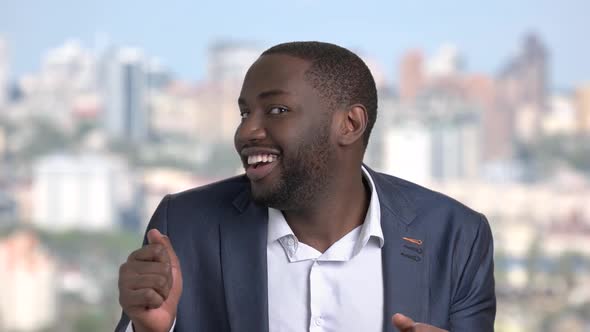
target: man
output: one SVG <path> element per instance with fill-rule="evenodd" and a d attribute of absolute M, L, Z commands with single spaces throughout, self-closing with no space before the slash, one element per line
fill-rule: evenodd
<path fill-rule="evenodd" d="M 361 59 L 350 51 L 335 45 L 316 42 L 295 42 L 277 45 L 264 52 L 247 72 L 238 102 L 242 120 L 236 131 L 235 146 L 246 170 L 246 175 L 165 197 L 150 221 L 144 247 L 132 253 L 121 267 L 119 275 L 120 300 L 124 313 L 116 330 L 155 331 L 414 331 L 493 331 L 495 304 L 491 232 L 484 216 L 443 195 L 391 176 L 375 172 L 361 163 L 377 113 L 377 95 L 372 75 Z"/>

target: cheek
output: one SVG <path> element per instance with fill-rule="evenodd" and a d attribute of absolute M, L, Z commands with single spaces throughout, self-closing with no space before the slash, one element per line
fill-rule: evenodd
<path fill-rule="evenodd" d="M 239 153 L 240 149 L 248 142 L 249 137 L 245 134 L 246 126 L 243 125 L 243 121 L 241 121 L 236 128 L 236 130 L 234 134 L 234 146 L 237 152 Z"/>
<path fill-rule="evenodd" d="M 267 138 L 269 143 L 274 145 L 278 145 L 282 149 L 289 149 L 291 145 L 297 142 L 301 139 L 302 135 L 297 124 L 293 122 L 283 121 L 278 122 L 270 124 L 266 128 Z"/>
<path fill-rule="evenodd" d="M 234 134 L 234 147 L 239 154 L 239 148 L 240 144 L 239 141 L 239 137 L 240 125 L 238 125 Z"/>

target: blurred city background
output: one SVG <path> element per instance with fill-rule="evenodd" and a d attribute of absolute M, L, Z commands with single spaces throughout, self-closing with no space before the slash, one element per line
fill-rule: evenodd
<path fill-rule="evenodd" d="M 154 5 L 136 1 L 70 2 L 0 2 L 0 331 L 111 331 L 120 315 L 117 287 L 118 266 L 141 244 L 143 231 L 157 203 L 165 194 L 203 185 L 242 172 L 231 140 L 240 115 L 236 103 L 244 72 L 263 50 L 276 43 L 294 40 L 320 40 L 338 43 L 357 52 L 370 66 L 379 86 L 379 115 L 365 160 L 369 166 L 441 191 L 488 215 L 494 235 L 498 307 L 496 331 L 590 331 L 590 46 L 588 42 L 590 5 L 587 1 L 499 1 L 487 5 L 466 1 L 420 4 L 304 0 L 288 2 L 253 1 L 238 3 L 201 4 L 175 1 Z"/>

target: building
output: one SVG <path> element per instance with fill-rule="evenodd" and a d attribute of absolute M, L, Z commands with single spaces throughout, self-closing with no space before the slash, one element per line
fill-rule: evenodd
<path fill-rule="evenodd" d="M 399 97 L 402 102 L 412 102 L 416 99 L 420 92 L 424 87 L 425 82 L 424 71 L 424 63 L 422 52 L 419 50 L 412 50 L 407 52 L 403 55 L 399 65 L 399 78 L 398 87 Z"/>
<path fill-rule="evenodd" d="M 456 47 L 451 44 L 443 44 L 433 56 L 428 59 L 425 70 L 429 80 L 434 80 L 457 76 L 463 68 L 463 61 Z"/>
<path fill-rule="evenodd" d="M 32 198 L 33 206 L 32 224 L 47 230 L 56 231 L 75 229 L 90 231 L 101 231 L 110 230 L 126 222 L 125 217 L 130 208 L 136 206 L 134 181 L 130 174 L 127 164 L 120 160 L 99 154 L 88 154 L 84 155 L 53 155 L 42 159 L 35 163 L 33 170 Z"/>
<path fill-rule="evenodd" d="M 221 41 L 211 45 L 208 52 L 207 73 L 209 82 L 221 82 L 225 84 L 232 84 L 240 86 L 247 71 L 251 65 L 260 55 L 262 51 L 256 44 L 245 42 Z"/>
<path fill-rule="evenodd" d="M 512 82 L 512 89 L 511 93 L 514 98 L 514 102 L 518 104 L 525 104 L 530 105 L 539 112 L 546 111 L 547 92 L 549 83 L 548 70 L 548 53 L 547 49 L 538 36 L 531 34 L 525 37 L 521 45 L 521 48 L 516 56 L 508 61 L 500 75 L 502 80 Z"/>
<path fill-rule="evenodd" d="M 140 142 L 146 139 L 148 135 L 148 85 L 149 79 L 146 69 L 146 59 L 140 50 L 132 48 L 123 48 L 109 51 L 103 58 L 101 65 L 101 89 L 103 94 L 104 108 L 103 120 L 105 128 L 110 138 L 127 141 Z"/>
<path fill-rule="evenodd" d="M 571 135 L 577 132 L 581 123 L 583 123 L 583 118 L 578 121 L 577 116 L 578 118 L 577 110 L 574 104 L 575 102 L 573 96 L 567 95 L 553 95 L 550 100 L 550 111 L 543 115 L 541 126 L 543 134 L 547 136 L 558 135 Z M 589 120 L 590 118 L 590 112 L 589 114 Z"/>
<path fill-rule="evenodd" d="M 432 142 L 429 130 L 423 123 L 411 121 L 398 123 L 392 126 L 384 131 L 383 148 L 383 172 L 423 185 L 426 185 L 432 181 Z"/>
<path fill-rule="evenodd" d="M 81 95 L 92 96 L 96 97 L 97 76 L 96 71 L 96 61 L 94 55 L 88 50 L 82 47 L 79 41 L 72 40 L 48 51 L 42 56 L 40 72 L 21 76 L 18 81 L 18 101 L 11 105 L 10 114 L 13 118 L 23 121 L 28 121 L 32 117 L 37 118 L 41 117 L 50 121 L 64 131 L 71 129 L 75 124 L 75 112 L 77 100 Z"/>
<path fill-rule="evenodd" d="M 9 193 L 5 191 L 0 187 L 0 227 L 7 225 L 11 225 L 16 223 L 17 219 L 17 210 L 16 203 Z"/>
<path fill-rule="evenodd" d="M 461 179 L 476 179 L 480 176 L 482 159 L 481 152 L 482 141 L 480 116 L 473 110 L 464 111 L 469 105 L 452 102 L 443 104 L 439 101 L 438 106 L 430 109 L 422 109 L 420 114 L 398 114 L 390 125 L 385 128 L 381 145 L 383 158 L 382 167 L 385 172 L 426 186 L 433 181 L 445 181 Z"/>
<path fill-rule="evenodd" d="M 50 94 L 62 94 L 70 98 L 80 93 L 87 93 L 96 89 L 97 80 L 96 71 L 96 60 L 94 54 L 89 50 L 84 48 L 79 40 L 67 40 L 64 44 L 50 50 L 44 54 L 41 63 L 41 70 L 39 77 L 44 90 Z"/>
<path fill-rule="evenodd" d="M 579 87 L 576 91 L 575 101 L 577 118 L 578 128 L 579 132 L 583 133 L 590 134 L 590 83 L 588 83 Z"/>
<path fill-rule="evenodd" d="M 0 126 L 0 162 L 4 161 L 5 158 L 8 153 L 8 136 L 4 127 Z"/>
<path fill-rule="evenodd" d="M 458 115 L 448 118 L 434 121 L 431 127 L 432 153 L 432 176 L 435 180 L 442 181 L 457 179 L 474 179 L 478 178 L 480 174 L 481 154 L 481 134 L 480 123 L 475 113 Z"/>
<path fill-rule="evenodd" d="M 207 82 L 199 88 L 199 102 L 204 112 L 208 112 L 207 121 L 215 131 L 213 141 L 232 142 L 235 131 L 240 121 L 239 113 L 236 104 L 245 74 L 254 61 L 260 56 L 262 50 L 256 43 L 228 41 L 221 41 L 213 44 L 209 49 L 207 63 Z M 215 115 L 215 120 L 211 120 L 210 115 Z"/>
<path fill-rule="evenodd" d="M 39 244 L 39 239 L 33 233 L 21 231 L 14 233 L 8 237 L 0 240 L 0 294 L 0 331 L 39 331 L 52 327 L 57 318 L 57 287 L 56 262 Z"/>
<path fill-rule="evenodd" d="M 0 36 L 0 114 L 6 105 L 8 101 L 9 87 L 9 68 L 8 49 L 8 45 L 5 39 Z"/>
<path fill-rule="evenodd" d="M 179 82 L 171 83 L 166 89 L 154 92 L 151 97 L 150 131 L 152 135 L 161 141 L 175 141 L 193 145 L 197 142 L 204 144 L 212 143 L 224 139 L 222 127 L 224 127 L 220 122 L 218 113 L 214 111 L 214 105 L 219 105 L 223 102 L 215 98 L 215 90 L 211 85 L 195 86 Z M 239 120 L 239 115 L 234 104 L 233 111 L 230 115 Z"/>

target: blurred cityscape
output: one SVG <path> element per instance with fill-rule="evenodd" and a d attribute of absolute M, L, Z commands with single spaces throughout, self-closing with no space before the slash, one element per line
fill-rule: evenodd
<path fill-rule="evenodd" d="M 242 172 L 233 144 L 233 133 L 240 119 L 236 103 L 245 71 L 264 49 L 259 44 L 245 41 L 218 41 L 210 44 L 205 79 L 198 82 L 181 81 L 155 58 L 139 48 L 114 46 L 86 47 L 73 39 L 45 52 L 37 72 L 10 80 L 10 44 L 0 37 L 0 295 L 0 331 L 111 331 L 120 315 L 117 286 L 118 267 L 141 242 L 143 231 L 158 202 L 165 194 L 203 185 Z M 494 232 L 498 310 L 495 329 L 501 332 L 524 331 L 590 331 L 590 83 L 561 90 L 551 89 L 551 50 L 538 35 L 529 34 L 513 41 L 519 52 L 505 57 L 503 66 L 493 73 L 469 72 L 459 46 L 443 45 L 430 55 L 419 49 L 408 50 L 401 58 L 390 60 L 398 63 L 397 78 L 387 74 L 371 55 L 360 52 L 373 71 L 379 89 L 379 115 L 365 160 L 371 168 L 419 183 L 449 195 L 486 214 Z"/>

